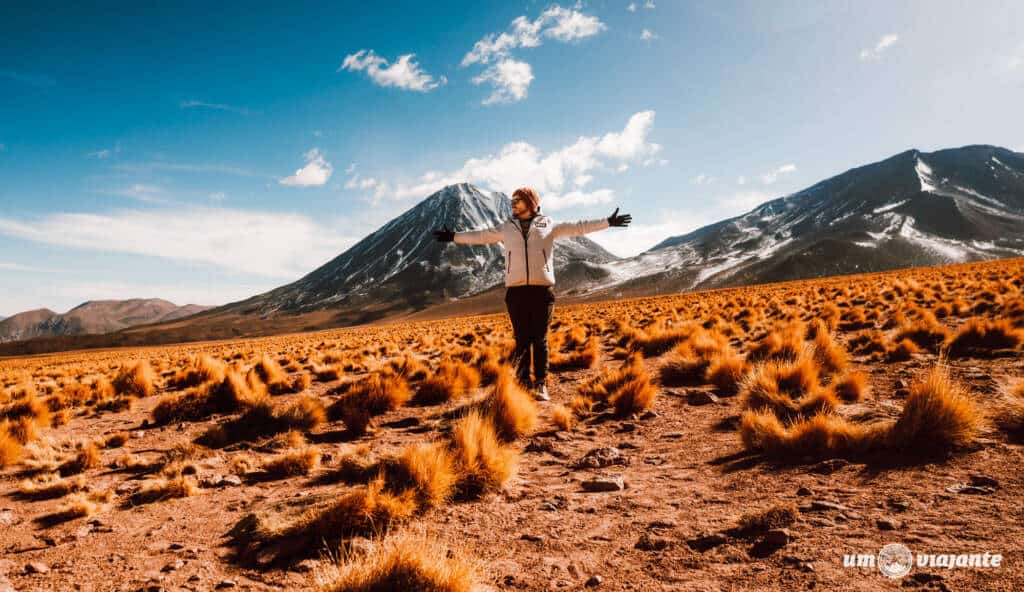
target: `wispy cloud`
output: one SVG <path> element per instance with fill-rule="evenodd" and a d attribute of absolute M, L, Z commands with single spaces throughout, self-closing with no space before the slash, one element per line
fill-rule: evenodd
<path fill-rule="evenodd" d="M 379 56 L 372 50 L 361 49 L 357 52 L 346 56 L 337 71 L 346 70 L 356 72 L 365 71 L 374 83 L 383 87 L 392 87 L 421 92 L 427 92 L 445 84 L 447 80 L 445 76 L 441 76 L 436 79 L 431 75 L 421 69 L 420 65 L 414 61 L 415 54 L 407 54 L 399 56 L 395 62 L 388 66 L 388 60 Z"/>
<path fill-rule="evenodd" d="M 152 162 L 130 163 L 119 163 L 112 165 L 113 169 L 126 172 L 145 173 L 160 170 L 176 172 L 201 173 L 215 173 L 249 177 L 276 178 L 272 175 L 253 171 L 244 168 L 226 164 L 211 164 L 177 163 L 157 161 Z"/>
<path fill-rule="evenodd" d="M 890 33 L 881 37 L 874 47 L 862 49 L 859 55 L 860 60 L 865 61 L 873 61 L 881 58 L 882 54 L 898 42 L 900 38 L 898 34 L 894 33 Z"/>
<path fill-rule="evenodd" d="M 529 86 L 533 79 L 532 69 L 530 64 L 512 59 L 504 59 L 488 67 L 483 73 L 473 78 L 472 82 L 476 84 L 489 83 L 493 88 L 492 94 L 482 100 L 482 104 L 487 105 L 498 103 L 505 103 L 516 102 L 526 98 Z"/>
<path fill-rule="evenodd" d="M 218 202 L 224 201 L 227 197 L 226 193 L 222 191 L 214 192 L 209 193 L 208 197 L 211 201 Z"/>
<path fill-rule="evenodd" d="M 641 33 L 641 39 L 645 41 L 651 41 L 660 37 L 648 29 L 644 28 Z"/>
<path fill-rule="evenodd" d="M 372 200 L 422 198 L 447 185 L 463 182 L 472 182 L 486 189 L 508 192 L 519 186 L 532 186 L 542 194 L 542 206 L 549 211 L 572 206 L 611 202 L 615 192 L 606 188 L 591 188 L 595 173 L 601 171 L 612 172 L 631 162 L 659 164 L 665 160 L 658 158 L 662 146 L 649 140 L 655 117 L 655 111 L 643 111 L 633 114 L 622 130 L 594 136 L 581 136 L 573 143 L 546 153 L 526 141 L 507 142 L 496 154 L 469 158 L 459 168 L 449 171 L 428 171 L 411 183 L 390 183 L 374 179 L 370 196 Z M 353 188 L 358 186 L 358 179 L 350 179 Z"/>
<path fill-rule="evenodd" d="M 252 115 L 261 114 L 262 112 L 257 110 L 253 110 L 243 106 L 236 106 L 225 104 L 213 103 L 197 100 L 184 100 L 179 103 L 181 109 L 204 108 L 232 112 L 244 115 Z"/>
<path fill-rule="evenodd" d="M 268 277 L 294 279 L 335 256 L 354 242 L 354 237 L 337 235 L 337 228 L 324 226 L 303 215 L 209 207 L 188 206 L 141 211 L 124 210 L 106 214 L 82 213 L 58 213 L 35 219 L 19 219 L 0 217 L 0 234 L 41 243 L 85 250 L 134 254 L 210 265 L 233 271 Z"/>
<path fill-rule="evenodd" d="M 767 173 L 760 175 L 760 178 L 763 184 L 768 185 L 775 183 L 778 179 L 780 175 L 787 175 L 796 171 L 796 165 L 790 163 L 782 165 Z"/>
<path fill-rule="evenodd" d="M 41 87 L 51 87 L 57 84 L 56 80 L 46 74 L 21 72 L 7 69 L 0 69 L 0 77 L 30 86 Z"/>
<path fill-rule="evenodd" d="M 326 184 L 330 177 L 333 171 L 333 167 L 324 157 L 318 148 L 313 148 L 304 155 L 306 165 L 296 171 L 294 175 L 280 179 L 279 183 L 283 185 L 298 186 L 321 186 Z"/>
<path fill-rule="evenodd" d="M 6 262 L 0 261 L 0 270 L 16 272 L 52 273 L 61 273 L 66 270 L 44 268 L 20 264 L 11 262 Z"/>
<path fill-rule="evenodd" d="M 172 202 L 172 198 L 162 187 L 150 184 L 142 183 L 135 183 L 127 186 L 100 191 L 103 193 L 125 197 L 141 202 L 157 204 L 167 204 Z"/>
<path fill-rule="evenodd" d="M 553 5 L 542 12 L 537 19 L 531 20 L 524 16 L 519 16 L 512 21 L 508 31 L 496 34 L 488 34 L 474 44 L 473 48 L 463 56 L 461 65 L 484 64 L 508 56 L 511 50 L 518 48 L 536 47 L 542 44 L 542 38 L 547 37 L 563 42 L 568 42 L 593 36 L 608 28 L 598 17 L 585 14 L 575 9 L 567 9 L 557 5 Z"/>

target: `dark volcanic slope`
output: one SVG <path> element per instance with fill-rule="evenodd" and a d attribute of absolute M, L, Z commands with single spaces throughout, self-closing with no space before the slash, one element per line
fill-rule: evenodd
<path fill-rule="evenodd" d="M 485 194 L 469 183 L 445 187 L 383 226 L 331 261 L 295 282 L 245 301 L 222 307 L 225 312 L 257 313 L 263 316 L 285 313 L 301 313 L 320 309 L 371 308 L 379 310 L 419 309 L 451 298 L 476 294 L 503 283 L 503 257 L 500 245 L 477 246 L 436 243 L 430 232 L 445 225 L 454 230 L 472 230 L 491 226 L 511 218 L 508 197 L 501 193 Z M 581 281 L 592 281 L 608 274 L 596 265 L 613 261 L 617 258 L 584 236 L 560 241 L 555 252 L 555 266 L 561 289 L 566 291 Z"/>
<path fill-rule="evenodd" d="M 743 215 L 706 226 L 688 234 L 667 239 L 641 255 L 609 265 L 614 288 L 643 286 L 655 291 L 674 291 L 826 276 L 915 266 L 1019 256 L 1024 254 L 1024 155 L 993 146 L 971 146 L 928 153 L 910 150 L 880 162 L 853 169 L 794 194 L 767 202 Z M 591 290 L 607 289 L 609 285 L 592 284 Z"/>

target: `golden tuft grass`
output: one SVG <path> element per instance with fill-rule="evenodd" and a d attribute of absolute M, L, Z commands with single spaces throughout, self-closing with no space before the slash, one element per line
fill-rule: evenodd
<path fill-rule="evenodd" d="M 153 409 L 152 415 L 156 424 L 161 425 L 176 421 L 194 421 L 203 419 L 215 413 L 232 413 L 253 407 L 259 403 L 267 400 L 266 392 L 258 386 L 254 389 L 253 384 L 234 371 L 228 371 L 223 379 L 216 383 L 207 383 L 180 395 L 172 395 L 162 398 Z"/>
<path fill-rule="evenodd" d="M 1003 349 L 1017 349 L 1024 341 L 1024 330 L 1017 328 L 1007 319 L 992 320 L 979 318 L 971 318 L 954 333 L 948 337 L 944 347 L 950 357 L 983 357 L 994 350 Z"/>
<path fill-rule="evenodd" d="M 63 476 L 74 475 L 100 466 L 100 452 L 98 446 L 92 442 L 82 442 L 77 445 L 75 454 L 69 459 L 60 464 L 58 468 L 59 473 Z"/>
<path fill-rule="evenodd" d="M 532 431 L 536 422 L 537 412 L 537 407 L 533 397 L 520 386 L 510 370 L 506 369 L 499 376 L 491 392 L 485 400 L 483 406 L 485 413 L 494 425 L 500 437 L 507 441 L 511 441 L 526 435 Z"/>
<path fill-rule="evenodd" d="M 1015 442 L 1024 441 L 1024 380 L 1018 380 L 1009 387 L 999 403 L 995 406 L 993 422 Z"/>
<path fill-rule="evenodd" d="M 518 455 L 516 450 L 502 443 L 494 426 L 489 419 L 477 411 L 473 411 L 456 422 L 452 428 L 451 445 L 459 476 L 458 491 L 463 497 L 472 498 L 487 492 L 500 490 L 515 473 L 518 463 Z"/>
<path fill-rule="evenodd" d="M 198 357 L 194 357 L 189 360 L 188 366 L 177 371 L 168 381 L 168 387 L 174 389 L 181 389 L 193 387 L 209 382 L 219 382 L 223 380 L 227 370 L 227 364 L 208 355 L 203 355 Z"/>
<path fill-rule="evenodd" d="M 461 556 L 428 539 L 415 538 L 406 534 L 387 538 L 376 543 L 372 552 L 364 555 L 352 555 L 345 557 L 340 565 L 327 568 L 321 576 L 320 592 L 382 592 L 399 591 L 444 592 L 473 592 L 475 578 L 473 565 Z"/>
<path fill-rule="evenodd" d="M 619 417 L 626 417 L 632 414 L 651 409 L 658 395 L 658 391 L 651 383 L 647 372 L 640 366 L 637 375 L 625 383 L 613 393 L 609 401 L 615 409 L 615 414 Z"/>
<path fill-rule="evenodd" d="M 743 408 L 750 410 L 768 410 L 783 420 L 788 420 L 812 415 L 822 411 L 833 411 L 839 404 L 833 393 L 821 389 L 818 374 L 817 366 L 813 359 L 805 356 L 793 361 L 772 360 L 755 364 L 742 380 L 739 391 Z"/>
<path fill-rule="evenodd" d="M 736 531 L 743 536 L 760 534 L 769 530 L 791 526 L 799 517 L 800 511 L 794 502 L 773 505 L 766 509 L 743 514 L 737 524 Z"/>
<path fill-rule="evenodd" d="M 0 469 L 14 464 L 22 458 L 23 454 L 23 443 L 9 432 L 7 419 L 0 421 Z"/>
<path fill-rule="evenodd" d="M 552 424 L 556 426 L 559 430 L 566 431 L 571 431 L 575 420 L 575 414 L 573 410 L 561 404 L 556 404 L 551 406 L 550 419 Z"/>
<path fill-rule="evenodd" d="M 58 473 L 45 473 L 32 479 L 22 481 L 18 488 L 18 495 L 27 499 L 38 500 L 60 498 L 72 493 L 87 490 L 87 483 L 83 475 L 66 478 L 61 478 Z"/>
<path fill-rule="evenodd" d="M 891 431 L 892 446 L 907 452 L 927 455 L 969 444 L 979 432 L 981 421 L 981 415 L 962 387 L 952 379 L 946 366 L 936 365 L 921 379 L 912 384 L 902 412 Z"/>
<path fill-rule="evenodd" d="M 271 479 L 278 479 L 309 474 L 320 466 L 321 453 L 316 447 L 306 447 L 301 449 L 278 455 L 266 461 L 261 467 L 264 474 Z"/>
<path fill-rule="evenodd" d="M 436 404 L 465 397 L 482 382 L 480 372 L 474 367 L 461 361 L 447 360 L 441 363 L 438 371 L 421 382 L 414 396 L 414 401 L 419 404 Z"/>
<path fill-rule="evenodd" d="M 581 344 L 574 339 L 566 341 L 565 346 L 569 348 L 569 352 L 553 351 L 549 361 L 549 367 L 552 372 L 559 372 L 571 370 L 591 369 L 595 367 L 599 359 L 598 344 L 596 339 L 592 337 Z"/>
<path fill-rule="evenodd" d="M 817 329 L 813 341 L 813 357 L 824 374 L 833 375 L 844 372 L 850 362 L 848 354 L 842 345 L 832 337 L 832 336 L 819 318 L 816 322 Z"/>
<path fill-rule="evenodd" d="M 742 414 L 740 424 L 740 437 L 747 450 L 758 450 L 769 456 L 790 459 L 813 458 L 856 457 L 884 444 L 888 426 L 854 424 L 836 415 L 823 413 L 787 426 L 770 410 L 747 411 Z"/>
<path fill-rule="evenodd" d="M 407 447 L 394 459 L 387 463 L 385 470 L 387 487 L 396 491 L 411 489 L 415 491 L 420 508 L 430 508 L 439 506 L 452 497 L 459 478 L 453 455 L 445 444 L 437 442 L 413 444 Z"/>
<path fill-rule="evenodd" d="M 139 490 L 130 496 L 128 500 L 131 505 L 140 505 L 178 498 L 189 497 L 195 495 L 199 489 L 194 479 L 186 476 L 180 476 L 169 479 L 157 479 L 144 482 Z"/>
<path fill-rule="evenodd" d="M 130 366 L 123 368 L 111 383 L 118 395 L 124 395 L 140 397 L 146 397 L 151 395 L 155 392 L 154 379 L 154 373 L 148 361 L 140 360 Z"/>
<path fill-rule="evenodd" d="M 841 400 L 847 402 L 855 402 L 863 400 L 868 391 L 867 376 L 864 372 L 856 371 L 844 375 L 829 386 L 830 390 Z"/>

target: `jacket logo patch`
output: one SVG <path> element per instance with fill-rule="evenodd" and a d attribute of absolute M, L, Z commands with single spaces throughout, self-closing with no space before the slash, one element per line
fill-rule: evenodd
<path fill-rule="evenodd" d="M 535 226 L 538 227 L 543 228 L 547 226 L 547 222 L 541 221 L 539 221 L 535 223 Z"/>

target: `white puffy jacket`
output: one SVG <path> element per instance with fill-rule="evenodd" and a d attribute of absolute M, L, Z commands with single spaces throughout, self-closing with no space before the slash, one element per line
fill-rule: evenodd
<path fill-rule="evenodd" d="M 607 218 L 555 223 L 549 216 L 537 215 L 532 220 L 524 239 L 518 219 L 512 219 L 494 227 L 478 231 L 458 232 L 454 234 L 454 242 L 462 244 L 480 244 L 503 243 L 506 261 L 505 286 L 540 285 L 553 286 L 555 282 L 552 251 L 555 239 L 579 236 L 610 227 Z"/>

